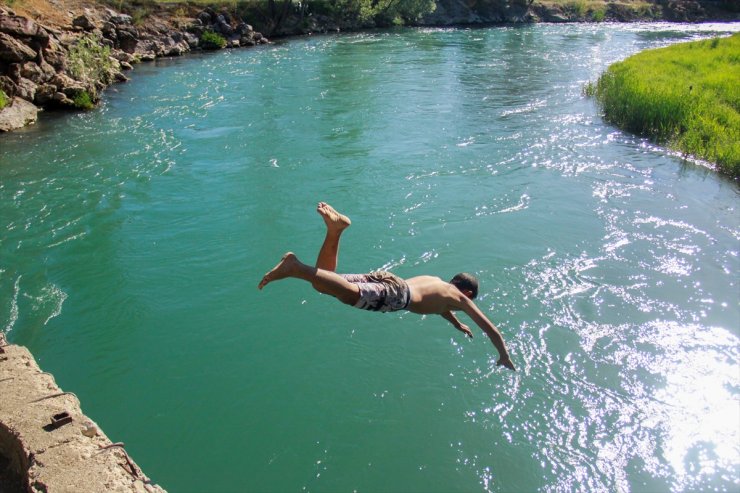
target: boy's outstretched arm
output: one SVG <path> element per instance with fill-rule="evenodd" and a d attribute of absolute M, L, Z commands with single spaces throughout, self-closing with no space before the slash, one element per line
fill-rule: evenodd
<path fill-rule="evenodd" d="M 463 297 L 460 308 L 484 331 L 498 351 L 500 357 L 496 364 L 504 366 L 512 370 L 517 371 L 511 360 L 502 335 L 492 322 L 487 318 L 473 302 L 466 297 Z"/>
<path fill-rule="evenodd" d="M 473 338 L 473 334 L 469 327 L 461 322 L 459 320 L 452 311 L 446 311 L 441 314 L 441 316 L 451 323 L 454 327 L 467 335 L 468 337 Z"/>

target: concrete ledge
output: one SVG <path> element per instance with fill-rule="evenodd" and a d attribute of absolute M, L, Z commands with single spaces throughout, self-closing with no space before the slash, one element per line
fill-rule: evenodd
<path fill-rule="evenodd" d="M 121 443 L 112 443 L 94 422 L 82 413 L 79 402 L 74 394 L 62 391 L 56 384 L 52 375 L 41 371 L 33 357 L 26 348 L 7 344 L 4 334 L 0 331 L 0 491 L 9 493 L 20 492 L 85 492 L 96 493 L 106 491 L 164 493 L 162 488 L 152 483 L 128 455 Z"/>

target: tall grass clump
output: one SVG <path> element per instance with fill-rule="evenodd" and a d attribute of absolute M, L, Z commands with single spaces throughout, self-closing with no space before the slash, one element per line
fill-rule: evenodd
<path fill-rule="evenodd" d="M 679 44 L 664 48 L 644 51 L 609 67 L 596 83 L 587 85 L 585 92 L 594 96 L 602 109 L 606 120 L 628 131 L 645 136 L 679 151 L 718 164 L 721 170 L 736 178 L 740 176 L 740 32 L 731 37 Z"/>
<path fill-rule="evenodd" d="M 8 99 L 7 96 L 1 88 L 0 90 L 0 110 L 1 110 L 6 107 L 8 103 Z"/>
<path fill-rule="evenodd" d="M 98 38 L 94 36 L 86 36 L 79 39 L 77 43 L 69 49 L 68 60 L 68 68 L 71 75 L 76 79 L 82 81 L 102 81 L 106 83 L 111 82 L 113 67 L 113 63 L 111 60 L 111 51 L 109 47 L 102 44 Z"/>

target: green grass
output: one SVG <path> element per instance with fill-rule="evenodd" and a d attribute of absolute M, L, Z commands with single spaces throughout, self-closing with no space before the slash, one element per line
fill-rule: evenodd
<path fill-rule="evenodd" d="M 8 104 L 8 100 L 7 96 L 4 92 L 4 91 L 0 89 L 0 110 L 2 110 Z"/>
<path fill-rule="evenodd" d="M 664 48 L 644 51 L 609 67 L 596 83 L 587 85 L 586 92 L 595 96 L 607 120 L 628 131 L 649 137 L 655 141 L 682 152 L 717 164 L 722 171 L 736 178 L 740 177 L 740 33 L 731 37 L 679 44 Z"/>

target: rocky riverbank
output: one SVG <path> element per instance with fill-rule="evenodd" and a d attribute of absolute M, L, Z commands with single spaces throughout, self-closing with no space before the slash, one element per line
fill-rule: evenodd
<path fill-rule="evenodd" d="M 111 84 L 128 80 L 124 72 L 132 69 L 135 64 L 163 57 L 179 56 L 196 49 L 234 48 L 268 43 L 268 39 L 248 24 L 226 12 L 217 12 L 208 8 L 191 17 L 175 16 L 168 8 L 148 16 L 145 23 L 135 22 L 133 16 L 94 4 L 89 4 L 77 10 L 68 11 L 67 16 L 48 23 L 18 14 L 11 9 L 0 7 L 0 118 L 0 132 L 13 130 L 35 122 L 40 110 L 83 110 L 92 108 L 97 102 L 105 88 Z"/>
<path fill-rule="evenodd" d="M 136 64 L 162 57 L 179 56 L 194 50 L 245 47 L 268 43 L 267 37 L 357 30 L 383 26 L 381 21 L 364 19 L 320 8 L 320 2 L 295 4 L 286 2 L 283 11 L 267 13 L 256 4 L 223 4 L 218 8 L 196 8 L 193 4 L 145 3 L 145 9 L 120 2 L 119 7 L 131 13 L 117 11 L 95 0 L 24 0 L 18 3 L 18 11 L 0 5 L 0 132 L 14 130 L 35 122 L 40 110 L 84 110 L 94 107 L 105 88 L 111 84 L 128 80 L 126 73 Z M 602 3 L 588 3 L 584 0 L 566 2 L 549 0 L 492 0 L 488 2 L 469 2 L 465 0 L 436 0 L 435 10 L 412 20 L 405 20 L 406 24 L 418 26 L 482 25 L 495 23 L 637 21 L 740 21 L 740 13 L 731 0 L 657 0 L 635 4 L 624 0 L 607 0 Z"/>

